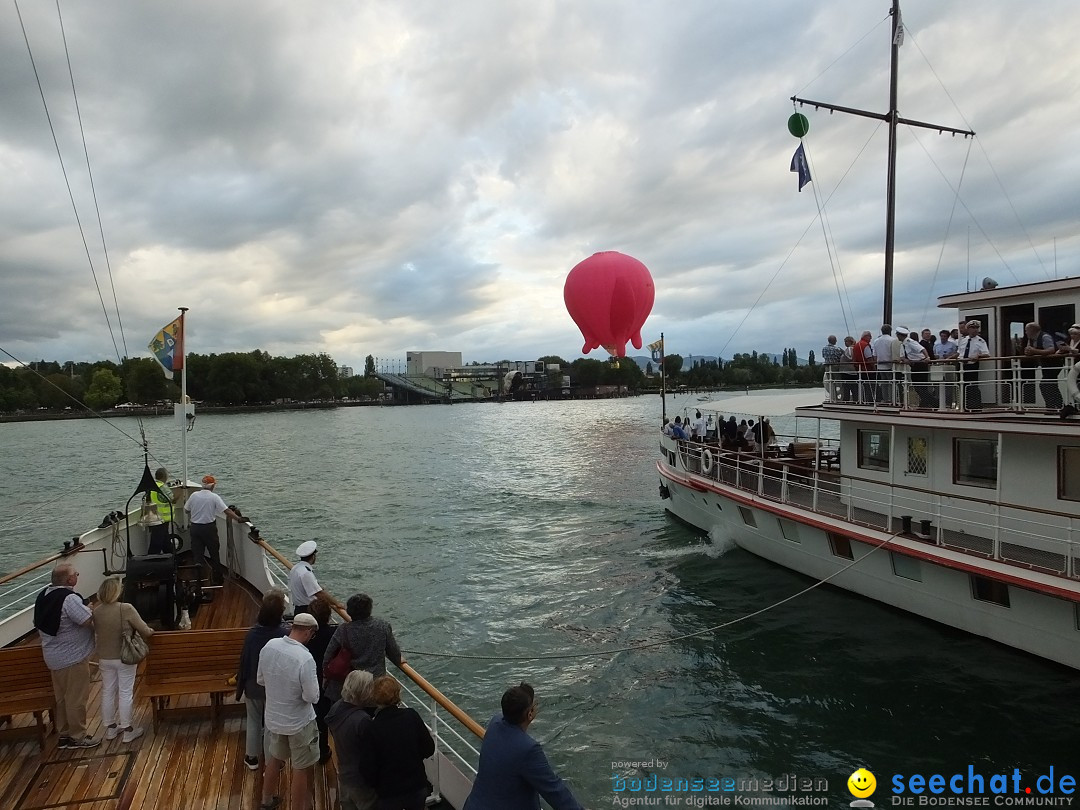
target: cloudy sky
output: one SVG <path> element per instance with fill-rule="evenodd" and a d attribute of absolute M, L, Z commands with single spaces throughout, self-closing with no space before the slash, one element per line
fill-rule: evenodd
<path fill-rule="evenodd" d="M 883 111 L 888 100 L 888 0 L 615 2 L 611 0 L 347 2 L 131 2 L 64 0 L 60 5 L 111 270 L 103 253 L 56 6 L 44 0 L 19 0 L 34 59 L 31 63 L 14 3 L 0 5 L 0 345 L 23 360 L 115 358 L 87 251 L 115 328 L 114 287 L 129 354 L 144 354 L 150 335 L 187 305 L 191 351 L 264 350 L 277 354 L 323 351 L 358 368 L 367 354 L 401 359 L 407 350 L 456 350 L 470 361 L 580 355 L 581 337 L 562 304 L 562 284 L 571 266 L 598 250 L 620 250 L 643 260 L 655 278 L 656 303 L 643 331 L 647 342 L 664 330 L 670 352 L 716 354 L 791 346 L 819 351 L 824 337 L 880 324 L 886 130 L 876 121 L 807 110 L 813 182 L 800 193 L 788 166 L 797 143 L 786 130 L 792 94 Z M 976 141 L 901 128 L 895 320 L 917 328 L 951 323 L 934 299 L 991 275 L 1003 285 L 1076 274 L 1080 258 L 1079 5 L 1073 0 L 910 1 L 905 3 L 899 110 L 904 117 L 975 129 Z M 84 248 L 35 77 L 35 64 L 85 233 Z M 825 209 L 829 248 L 817 212 Z"/>

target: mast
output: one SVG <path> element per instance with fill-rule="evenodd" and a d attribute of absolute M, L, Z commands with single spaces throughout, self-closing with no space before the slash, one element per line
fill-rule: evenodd
<path fill-rule="evenodd" d="M 186 487 L 188 483 L 188 463 L 186 441 L 188 422 L 187 416 L 188 410 L 187 381 L 187 367 L 186 356 L 184 356 L 181 369 L 181 390 L 180 411 L 182 415 L 180 419 L 182 459 L 182 485 Z M 181 352 L 186 355 L 185 315 L 188 308 L 179 306 L 180 314 L 180 339 Z"/>
<path fill-rule="evenodd" d="M 903 42 L 904 32 L 898 0 L 892 0 L 890 91 L 888 113 L 879 113 L 791 96 L 792 102 L 801 106 L 806 105 L 884 121 L 888 124 L 888 145 L 886 215 L 884 258 L 883 323 L 892 324 L 895 236 L 895 219 L 897 128 L 898 124 L 935 130 L 941 134 L 946 132 L 967 137 L 975 137 L 973 131 L 918 121 L 901 117 L 898 111 L 898 61 L 899 49 Z"/>

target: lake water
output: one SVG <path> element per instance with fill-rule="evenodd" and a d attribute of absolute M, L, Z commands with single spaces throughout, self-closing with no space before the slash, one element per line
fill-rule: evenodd
<path fill-rule="evenodd" d="M 726 537 L 707 538 L 666 516 L 656 489 L 658 397 L 619 400 L 376 408 L 199 417 L 189 438 L 190 476 L 214 473 L 223 497 L 250 515 L 266 539 L 289 555 L 302 540 L 317 539 L 321 552 L 316 572 L 322 584 L 342 600 L 361 589 L 374 597 L 376 614 L 390 620 L 410 662 L 483 725 L 496 710 L 503 689 L 525 678 L 536 686 L 542 707 L 532 731 L 587 807 L 613 806 L 613 775 L 638 776 L 828 779 L 824 806 L 847 807 L 846 778 L 861 765 L 878 775 L 877 807 L 887 805 L 893 774 L 1011 773 L 1017 767 L 1030 783 L 1051 767 L 1080 777 L 1076 724 L 1080 690 L 1078 674 L 830 588 L 821 588 L 727 630 L 681 639 L 772 604 L 808 586 L 809 580 L 730 547 Z M 0 568 L 8 570 L 39 558 L 125 504 L 142 471 L 136 419 L 0 424 Z M 154 455 L 179 475 L 179 440 L 169 418 L 143 420 Z M 588 658 L 588 653 L 680 637 L 668 645 Z M 429 657 L 424 651 L 488 657 L 536 657 L 528 662 Z M 612 770 L 612 762 L 658 760 L 667 768 Z M 669 415 L 698 404 L 692 396 L 668 405 Z M 543 660 L 543 656 L 569 653 L 583 657 Z M 694 806 L 683 795 L 673 806 Z"/>

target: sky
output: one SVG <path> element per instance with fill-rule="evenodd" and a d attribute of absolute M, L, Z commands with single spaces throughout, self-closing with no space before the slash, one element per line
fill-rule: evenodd
<path fill-rule="evenodd" d="M 890 24 L 888 0 L 615 2 L 611 0 L 344 2 L 60 2 L 63 33 L 55 2 L 23 0 L 0 7 L 0 348 L 20 359 L 92 360 L 145 355 L 152 335 L 188 306 L 188 350 L 203 353 L 262 349 L 278 356 L 322 351 L 359 370 L 367 355 L 400 362 L 408 351 L 461 351 L 465 362 L 581 356 L 582 337 L 563 305 L 563 283 L 572 266 L 599 250 L 620 250 L 647 264 L 657 295 L 643 332 L 646 344 L 664 332 L 669 353 L 718 355 L 789 348 L 819 353 L 827 334 L 855 334 L 881 325 L 886 129 L 879 121 L 804 108 L 812 182 L 800 192 L 789 164 L 798 142 L 786 129 L 794 95 L 881 112 L 887 109 Z M 1080 5 L 1073 0 L 983 0 L 973 3 L 912 0 L 904 4 L 898 109 L 904 117 L 976 130 L 974 141 L 905 126 L 899 129 L 894 323 L 937 329 L 955 324 L 953 312 L 935 309 L 937 296 L 976 287 L 985 275 L 1005 285 L 1080 274 L 1080 150 L 1075 148 L 1080 111 Z"/>

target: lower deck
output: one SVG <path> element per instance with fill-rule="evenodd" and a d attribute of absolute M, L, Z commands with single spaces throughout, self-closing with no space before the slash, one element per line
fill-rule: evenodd
<path fill-rule="evenodd" d="M 57 749 L 58 738 L 51 726 L 44 752 L 34 740 L 3 745 L 0 761 L 0 795 L 8 810 L 35 810 L 76 807 L 80 810 L 126 810 L 130 808 L 218 808 L 222 810 L 247 810 L 259 807 L 262 786 L 261 771 L 250 771 L 244 764 L 243 706 L 228 698 L 225 707 L 233 707 L 216 729 L 209 719 L 210 701 L 208 696 L 181 697 L 174 705 L 206 708 L 206 716 L 161 723 L 154 732 L 150 700 L 141 694 L 142 668 L 153 665 L 152 655 L 145 660 L 136 679 L 134 725 L 145 728 L 145 736 L 127 745 L 118 737 L 90 750 Z M 259 602 L 256 592 L 240 582 L 231 580 L 215 594 L 214 602 L 201 606 L 193 620 L 193 629 L 247 626 L 254 624 Z M 337 775 L 334 761 L 314 768 L 314 810 L 332 810 L 337 807 Z M 89 709 L 90 733 L 100 740 L 104 732 L 100 718 L 100 683 L 94 666 Z M 283 808 L 288 808 L 288 767 L 282 777 Z M 29 725 L 33 720 L 29 715 L 11 718 L 16 725 Z M 23 643 L 38 644 L 37 635 L 31 634 Z"/>

